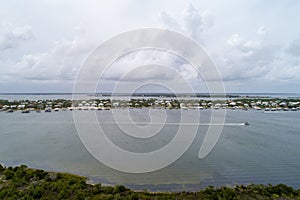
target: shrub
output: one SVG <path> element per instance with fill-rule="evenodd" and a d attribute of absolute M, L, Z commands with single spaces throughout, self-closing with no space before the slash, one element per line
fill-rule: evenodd
<path fill-rule="evenodd" d="M 14 172 L 11 170 L 6 170 L 5 169 L 4 174 L 7 180 L 13 179 L 14 177 Z"/>
<path fill-rule="evenodd" d="M 107 186 L 103 188 L 103 192 L 106 194 L 113 194 L 114 192 L 114 187 L 110 186 Z"/>
<path fill-rule="evenodd" d="M 5 169 L 0 163 L 0 173 L 2 173 Z"/>
<path fill-rule="evenodd" d="M 115 185 L 115 193 L 121 193 L 126 191 L 127 190 L 125 186 L 121 185 L 117 185 L 116 187 Z"/>
<path fill-rule="evenodd" d="M 36 170 L 35 173 L 35 175 L 39 181 L 40 180 L 45 179 L 45 178 L 48 174 L 48 173 L 42 170 Z"/>

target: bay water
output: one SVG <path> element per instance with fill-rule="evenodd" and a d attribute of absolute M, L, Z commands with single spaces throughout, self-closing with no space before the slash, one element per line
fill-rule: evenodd
<path fill-rule="evenodd" d="M 109 168 L 97 160 L 90 154 L 82 143 L 76 129 L 73 116 L 74 112 L 78 114 L 94 113 L 97 117 L 99 122 L 114 122 L 112 110 L 90 111 L 63 111 L 47 113 L 43 112 L 39 113 L 34 112 L 23 114 L 19 111 L 12 113 L 0 112 L 0 163 L 13 166 L 23 164 L 33 167 L 53 171 L 69 172 L 87 176 L 91 182 L 99 182 L 107 184 L 122 184 L 134 189 L 147 189 L 155 191 L 179 191 L 183 190 L 194 191 L 209 185 L 219 186 L 251 183 L 274 184 L 283 183 L 300 189 L 300 111 L 294 111 L 267 112 L 252 110 L 226 110 L 226 123 L 237 124 L 248 122 L 250 126 L 232 125 L 224 126 L 222 133 L 216 145 L 210 153 L 203 159 L 198 159 L 198 154 L 209 125 L 199 125 L 197 135 L 189 148 L 178 160 L 166 167 L 157 171 L 145 173 L 126 173 Z M 129 151 L 138 152 L 148 152 L 161 148 L 170 142 L 175 135 L 180 125 L 165 124 L 159 135 L 146 139 L 138 139 L 124 134 L 120 128 L 112 123 L 103 124 L 103 129 L 111 141 L 120 147 Z M 196 114 L 200 114 L 200 122 L 204 124 L 209 122 L 211 116 L 210 109 L 205 110 L 163 110 L 166 114 L 168 122 L 179 122 L 183 112 L 192 120 Z M 157 109 L 130 109 L 130 115 L 135 122 L 150 122 L 149 113 L 162 112 Z M 114 114 L 121 115 L 125 111 L 114 109 Z M 187 130 L 185 134 L 191 134 Z M 127 160 L 120 160 L 121 163 Z"/>

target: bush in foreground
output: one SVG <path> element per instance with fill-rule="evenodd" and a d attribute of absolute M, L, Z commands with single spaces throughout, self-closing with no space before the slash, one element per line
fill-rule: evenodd
<path fill-rule="evenodd" d="M 240 185 L 232 188 L 228 187 L 214 188 L 212 185 L 198 192 L 185 192 L 163 193 L 139 192 L 133 191 L 121 185 L 113 187 L 111 186 L 103 186 L 100 184 L 93 185 L 85 183 L 87 178 L 66 173 L 62 173 L 46 172 L 42 170 L 31 169 L 24 165 L 16 167 L 4 167 L 0 164 L 0 199 L 83 199 L 129 199 L 133 200 L 142 199 L 222 199 L 300 199 L 300 191 L 288 186 L 281 184 L 275 186 L 271 185 L 256 185 L 252 184 L 247 186 Z"/>

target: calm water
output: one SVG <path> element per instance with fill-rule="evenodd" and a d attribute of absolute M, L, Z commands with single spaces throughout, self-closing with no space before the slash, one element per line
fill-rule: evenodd
<path fill-rule="evenodd" d="M 199 159 L 197 155 L 208 127 L 200 126 L 196 137 L 190 148 L 184 153 L 182 157 L 168 167 L 151 173 L 137 174 L 124 173 L 111 169 L 100 163 L 90 155 L 81 142 L 75 128 L 72 111 L 65 111 L 46 113 L 36 113 L 22 114 L 18 112 L 10 113 L 0 112 L 0 162 L 6 165 L 14 165 L 25 164 L 34 167 L 57 171 L 65 171 L 88 176 L 92 181 L 113 184 L 123 184 L 135 189 L 168 190 L 195 190 L 208 185 L 216 185 L 214 186 L 241 184 L 258 183 L 287 184 L 296 188 L 300 188 L 300 153 L 299 149 L 300 139 L 300 112 L 274 112 L 266 113 L 259 111 L 227 110 L 226 122 L 231 123 L 249 122 L 251 126 L 225 126 L 217 144 L 211 153 L 204 159 Z M 164 126 L 160 134 L 150 138 L 141 140 L 126 136 L 117 126 L 107 123 L 103 128 L 112 142 L 127 150 L 137 152 L 147 152 L 163 147 L 174 137 L 178 126 Z M 183 112 L 192 119 L 195 115 L 200 113 L 200 122 L 208 122 L 210 117 L 210 110 L 189 110 L 185 111 L 177 110 L 166 110 L 167 122 L 178 122 Z M 130 110 L 133 121 L 149 121 L 149 109 Z M 85 115 L 90 112 L 95 112 L 100 122 L 108 122 L 113 121 L 111 111 L 75 111 Z M 122 110 L 114 110 L 120 116 L 124 115 Z M 162 111 L 157 110 L 153 113 Z"/>

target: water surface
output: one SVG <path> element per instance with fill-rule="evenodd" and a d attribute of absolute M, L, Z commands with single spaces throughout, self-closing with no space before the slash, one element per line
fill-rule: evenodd
<path fill-rule="evenodd" d="M 238 110 L 227 110 L 226 122 L 231 123 L 249 122 L 251 126 L 225 126 L 217 144 L 211 153 L 203 159 L 198 159 L 198 153 L 208 126 L 199 126 L 197 135 L 191 147 L 185 152 L 181 158 L 166 168 L 153 172 L 141 174 L 133 174 L 120 172 L 109 168 L 95 160 L 84 147 L 79 138 L 74 123 L 72 111 L 64 111 L 48 113 L 35 113 L 23 114 L 19 112 L 10 113 L 0 112 L 0 162 L 7 165 L 13 165 L 26 164 L 33 167 L 56 171 L 65 171 L 88 176 L 92 181 L 113 184 L 123 184 L 135 189 L 168 190 L 195 190 L 208 185 L 216 185 L 214 186 L 255 183 L 274 184 L 283 183 L 298 188 L 300 184 L 300 153 L 299 149 L 300 139 L 300 112 L 273 112 L 267 113 L 251 110 L 246 111 Z M 160 133 L 154 137 L 143 140 L 131 137 L 123 133 L 121 129 L 112 124 L 105 124 L 103 128 L 112 142 L 129 151 L 140 152 L 147 152 L 163 147 L 172 139 L 178 130 L 178 126 L 164 126 Z M 134 122 L 142 121 L 146 122 L 150 120 L 149 115 L 149 109 L 131 109 L 131 115 Z M 191 118 L 200 113 L 200 122 L 209 122 L 210 116 L 210 110 L 187 110 L 185 114 Z M 107 122 L 114 121 L 110 111 L 75 111 L 84 113 L 89 112 L 96 112 L 99 122 Z M 166 110 L 168 122 L 176 122 L 180 121 L 182 110 Z M 123 111 L 113 110 L 121 115 Z"/>

